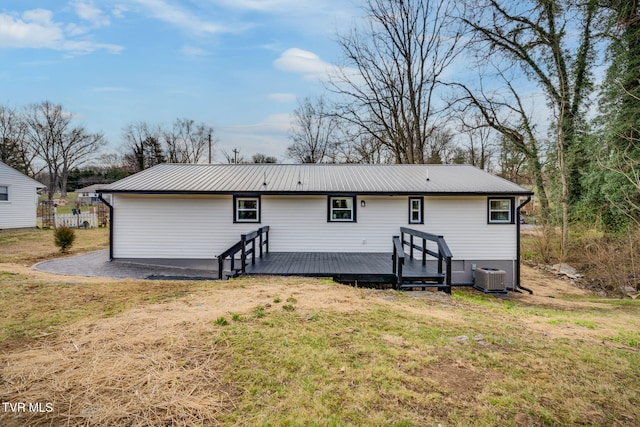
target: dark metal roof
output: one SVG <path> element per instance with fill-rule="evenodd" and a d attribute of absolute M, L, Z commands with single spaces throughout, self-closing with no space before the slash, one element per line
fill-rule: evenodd
<path fill-rule="evenodd" d="M 529 195 L 531 191 L 475 167 L 466 165 L 377 165 L 355 164 L 249 164 L 227 165 L 161 164 L 100 188 L 98 192 L 111 193 L 187 193 L 218 194 L 241 193 L 278 194 L 319 194 L 342 193 L 369 194 L 500 194 Z"/>

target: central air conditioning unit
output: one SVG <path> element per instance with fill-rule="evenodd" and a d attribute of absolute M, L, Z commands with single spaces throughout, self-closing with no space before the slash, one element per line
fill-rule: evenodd
<path fill-rule="evenodd" d="M 506 292 L 506 271 L 495 268 L 482 267 L 475 270 L 475 287 L 484 292 Z"/>

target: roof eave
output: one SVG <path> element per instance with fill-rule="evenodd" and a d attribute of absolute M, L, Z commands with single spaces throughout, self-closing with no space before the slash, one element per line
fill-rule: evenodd
<path fill-rule="evenodd" d="M 198 191 L 176 190 L 134 190 L 100 189 L 95 192 L 109 194 L 159 195 L 265 195 L 349 195 L 378 196 L 393 196 L 397 195 L 402 196 L 416 195 L 433 196 L 532 196 L 534 193 L 530 191 L 485 191 L 461 192 L 407 191 L 389 191 L 385 192 L 363 191 L 347 191 L 343 190 L 339 191 Z"/>

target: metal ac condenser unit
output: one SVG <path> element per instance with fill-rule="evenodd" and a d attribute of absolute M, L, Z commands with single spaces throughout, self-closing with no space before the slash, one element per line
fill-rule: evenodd
<path fill-rule="evenodd" d="M 475 286 L 483 291 L 492 292 L 506 292 L 506 271 L 493 268 L 482 267 L 475 270 Z"/>

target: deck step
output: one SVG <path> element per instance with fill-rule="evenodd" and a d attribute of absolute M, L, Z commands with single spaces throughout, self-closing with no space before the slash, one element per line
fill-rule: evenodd
<path fill-rule="evenodd" d="M 406 283 L 399 284 L 397 288 L 399 290 L 409 291 L 413 290 L 417 288 L 424 290 L 428 288 L 437 288 L 438 290 L 442 290 L 448 293 L 451 293 L 451 288 L 445 284 L 441 283 L 432 282 L 422 283 L 412 283 L 414 282 Z"/>
<path fill-rule="evenodd" d="M 447 285 L 442 283 L 434 282 L 404 282 L 398 285 L 399 290 L 400 289 L 423 288 L 446 287 Z"/>
<path fill-rule="evenodd" d="M 241 275 L 241 269 L 233 269 L 235 270 L 225 271 L 224 274 L 225 280 L 238 277 Z"/>
<path fill-rule="evenodd" d="M 418 282 L 429 282 L 444 283 L 445 279 L 445 275 L 434 275 L 402 275 L 403 283 Z"/>

